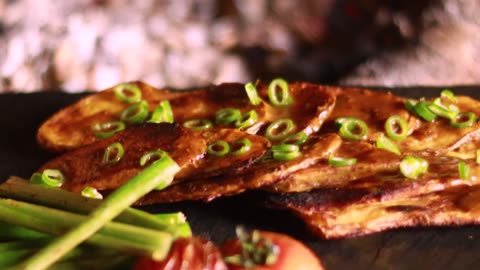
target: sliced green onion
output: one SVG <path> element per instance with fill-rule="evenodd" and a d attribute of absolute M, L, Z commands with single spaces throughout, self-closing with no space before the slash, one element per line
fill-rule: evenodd
<path fill-rule="evenodd" d="M 349 166 L 353 165 L 357 163 L 357 159 L 355 158 L 351 158 L 333 157 L 333 156 L 328 159 L 328 163 L 332 166 L 337 167 Z"/>
<path fill-rule="evenodd" d="M 304 131 L 300 131 L 290 135 L 283 140 L 282 143 L 283 144 L 293 144 L 300 145 L 306 142 L 308 138 L 308 136 Z"/>
<path fill-rule="evenodd" d="M 252 105 L 256 106 L 260 104 L 261 101 L 258 95 L 257 89 L 253 83 L 250 82 L 244 85 L 248 97 Z"/>
<path fill-rule="evenodd" d="M 113 90 L 116 97 L 125 102 L 130 103 L 136 103 L 141 101 L 142 97 L 142 93 L 140 89 L 140 88 L 135 85 L 127 83 L 123 83 L 116 86 L 115 86 Z"/>
<path fill-rule="evenodd" d="M 399 147 L 387 137 L 382 134 L 376 141 L 376 147 L 382 149 L 392 152 L 398 155 L 402 154 L 401 153 Z"/>
<path fill-rule="evenodd" d="M 438 98 L 436 98 L 433 103 L 429 104 L 428 105 L 428 109 L 438 116 L 444 117 L 448 119 L 452 119 L 456 117 L 458 113 L 458 111 L 456 110 L 451 110 L 448 108 L 442 105 Z M 457 106 L 452 106 L 455 107 Z"/>
<path fill-rule="evenodd" d="M 232 143 L 232 147 L 233 146 L 241 145 L 240 146 L 237 150 L 231 152 L 232 155 L 238 155 L 243 154 L 247 152 L 251 149 L 252 145 L 252 142 L 247 138 L 243 138 L 238 140 L 237 140 Z"/>
<path fill-rule="evenodd" d="M 111 121 L 113 122 L 99 123 L 95 124 L 91 127 L 94 132 L 95 130 L 95 136 L 102 139 L 107 138 L 115 134 L 116 133 L 121 131 L 125 129 L 125 125 L 123 122 L 119 121 Z"/>
<path fill-rule="evenodd" d="M 445 90 L 442 90 L 440 94 L 441 98 L 444 98 L 449 100 L 453 103 L 456 103 L 456 98 L 453 92 L 452 91 L 448 89 L 443 89 Z"/>
<path fill-rule="evenodd" d="M 183 123 L 183 126 L 192 130 L 197 131 L 205 130 L 210 128 L 213 126 L 212 122 L 208 119 L 190 119 L 192 120 L 188 120 Z"/>
<path fill-rule="evenodd" d="M 140 166 L 143 166 L 148 163 L 151 162 L 158 160 L 159 160 L 168 154 L 165 151 L 158 149 L 143 154 L 139 161 Z"/>
<path fill-rule="evenodd" d="M 219 140 L 208 145 L 207 149 L 207 153 L 211 155 L 218 156 L 223 156 L 229 153 L 230 152 L 230 148 L 229 144 L 225 141 L 221 140 Z"/>
<path fill-rule="evenodd" d="M 81 192 L 81 195 L 88 198 L 99 199 L 103 199 L 103 195 L 96 189 L 90 186 L 86 186 Z"/>
<path fill-rule="evenodd" d="M 347 139 L 356 140 L 361 140 L 365 139 L 368 132 L 368 127 L 365 122 L 357 118 L 349 117 L 342 119 L 342 120 L 339 132 L 341 136 Z"/>
<path fill-rule="evenodd" d="M 471 126 L 476 120 L 477 117 L 476 116 L 473 112 L 468 112 L 464 113 L 459 113 L 455 118 L 451 119 L 451 126 L 457 128 L 463 128 Z"/>
<path fill-rule="evenodd" d="M 225 108 L 218 110 L 215 115 L 215 119 L 216 123 L 221 124 L 228 124 L 232 123 L 236 121 L 242 117 L 240 110 L 232 108 Z"/>
<path fill-rule="evenodd" d="M 31 178 L 30 181 L 33 183 L 47 186 L 52 187 L 61 187 L 65 181 L 65 178 L 63 174 L 60 170 L 56 169 L 46 169 L 41 173 L 34 173 Z"/>
<path fill-rule="evenodd" d="M 430 122 L 436 119 L 437 117 L 437 115 L 431 111 L 428 107 L 428 103 L 424 100 L 422 100 L 415 104 L 415 106 L 414 109 L 417 115 L 418 115 L 423 119 Z"/>
<path fill-rule="evenodd" d="M 401 161 L 400 166 L 400 170 L 403 175 L 408 178 L 413 179 L 417 178 L 420 175 L 426 172 L 427 172 L 429 164 L 428 163 L 425 159 L 419 157 L 411 156 L 407 156 Z"/>
<path fill-rule="evenodd" d="M 270 82 L 269 86 L 268 87 L 268 96 L 271 104 L 275 106 L 286 106 L 290 105 L 293 101 L 292 97 L 290 96 L 288 83 L 283 79 L 279 78 L 277 78 Z M 280 89 L 280 93 L 278 93 L 277 88 L 278 86 Z"/>
<path fill-rule="evenodd" d="M 408 99 L 405 103 L 405 106 L 407 110 L 411 113 L 412 113 L 416 114 L 415 107 L 415 105 L 419 102 L 417 101 L 412 99 Z"/>
<path fill-rule="evenodd" d="M 400 141 L 406 138 L 409 132 L 408 125 L 407 121 L 402 117 L 397 115 L 392 115 L 386 120 L 385 125 L 385 129 L 388 136 L 389 137 L 394 140 L 399 141 Z"/>
<path fill-rule="evenodd" d="M 148 116 L 149 112 L 148 103 L 145 101 L 141 101 L 139 102 L 134 104 L 130 106 L 121 112 L 120 117 L 121 120 L 128 123 L 140 123 L 144 121 Z"/>
<path fill-rule="evenodd" d="M 266 130 L 265 135 L 269 140 L 273 140 L 273 141 L 285 139 L 287 136 L 291 134 L 295 127 L 295 125 L 292 120 L 287 118 L 282 118 L 284 119 L 280 119 L 276 120 L 269 125 Z"/>
<path fill-rule="evenodd" d="M 299 146 L 294 144 L 280 144 L 276 145 L 273 145 L 271 148 L 274 160 L 285 161 L 294 159 L 300 156 L 301 154 Z"/>
<path fill-rule="evenodd" d="M 253 125 L 257 122 L 258 118 L 258 116 L 255 110 L 250 110 L 242 115 L 236 122 L 235 120 L 235 127 L 236 127 L 242 130 L 243 129 L 247 128 Z"/>
<path fill-rule="evenodd" d="M 110 144 L 106 149 L 105 149 L 102 161 L 105 164 L 113 164 L 118 162 L 123 157 L 124 153 L 124 149 L 122 144 L 118 142 Z"/>
<path fill-rule="evenodd" d="M 458 169 L 460 178 L 464 180 L 466 180 L 470 178 L 471 176 L 471 171 L 470 166 L 463 161 L 460 161 L 458 164 Z"/>
<path fill-rule="evenodd" d="M 154 123 L 172 123 L 174 122 L 174 118 L 173 113 L 170 102 L 167 100 L 160 102 L 158 106 L 157 106 L 152 114 L 151 118 L 147 122 Z"/>

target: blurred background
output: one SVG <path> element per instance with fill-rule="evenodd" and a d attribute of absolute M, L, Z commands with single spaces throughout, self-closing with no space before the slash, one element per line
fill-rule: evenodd
<path fill-rule="evenodd" d="M 116 0 L 0 0 L 0 92 L 25 92 L 45 90 L 61 90 L 72 92 L 103 89 L 122 81 L 142 80 L 157 87 L 189 88 L 228 81 L 244 82 L 257 79 L 267 80 L 280 76 L 290 80 L 304 80 L 319 83 L 392 86 L 427 85 L 480 84 L 480 0 L 303 0 Z"/>

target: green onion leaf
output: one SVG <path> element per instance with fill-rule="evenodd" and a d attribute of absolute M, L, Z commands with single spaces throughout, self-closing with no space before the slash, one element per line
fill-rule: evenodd
<path fill-rule="evenodd" d="M 123 83 L 116 86 L 115 86 L 113 90 L 116 97 L 125 102 L 130 103 L 136 103 L 141 101 L 142 97 L 142 93 L 140 89 L 140 88 L 135 85 L 127 83 Z"/>
<path fill-rule="evenodd" d="M 118 142 L 109 145 L 105 150 L 102 161 L 105 164 L 114 164 L 118 162 L 123 157 L 124 153 L 124 149 L 122 144 Z"/>
<path fill-rule="evenodd" d="M 282 143 L 283 144 L 293 144 L 300 145 L 306 142 L 308 138 L 308 135 L 303 131 L 301 131 L 290 135 L 283 140 Z"/>
<path fill-rule="evenodd" d="M 365 122 L 357 118 L 349 117 L 345 118 L 342 118 L 341 123 L 341 125 L 339 130 L 340 136 L 347 139 L 356 140 L 361 140 L 366 139 L 366 136 L 368 132 L 368 127 Z"/>
<path fill-rule="evenodd" d="M 213 126 L 212 122 L 208 119 L 190 119 L 192 120 L 188 120 L 183 123 L 183 126 L 192 130 L 197 131 L 205 130 L 210 128 Z"/>
<path fill-rule="evenodd" d="M 218 156 L 223 156 L 229 153 L 230 152 L 230 148 L 229 144 L 225 141 L 221 140 L 219 140 L 208 145 L 207 149 L 207 153 L 211 155 Z"/>
<path fill-rule="evenodd" d="M 125 129 L 125 125 L 123 122 L 119 121 L 111 121 L 113 122 L 99 123 L 95 124 L 91 127 L 94 132 L 95 132 L 95 136 L 102 139 L 110 137 L 116 133 L 121 131 Z"/>
<path fill-rule="evenodd" d="M 141 101 L 139 102 L 134 104 L 130 106 L 121 112 L 120 117 L 121 120 L 127 123 L 140 123 L 144 121 L 148 116 L 149 112 L 149 107 L 147 102 L 145 101 Z"/>
<path fill-rule="evenodd" d="M 233 142 L 232 145 L 233 146 L 235 147 L 240 146 L 238 149 L 231 152 L 232 155 L 238 155 L 243 154 L 247 152 L 251 149 L 252 145 L 252 142 L 247 138 L 243 138 Z"/>
<path fill-rule="evenodd" d="M 232 108 L 225 108 L 218 110 L 215 115 L 215 119 L 216 123 L 221 124 L 229 124 L 234 122 L 238 120 L 242 117 L 240 110 Z"/>
<path fill-rule="evenodd" d="M 463 161 L 460 161 L 458 164 L 458 169 L 460 178 L 464 180 L 471 178 L 471 171 L 470 166 Z"/>
<path fill-rule="evenodd" d="M 291 160 L 296 158 L 300 156 L 301 154 L 299 146 L 294 144 L 279 144 L 277 145 L 273 145 L 271 148 L 274 160 L 282 161 Z"/>
<path fill-rule="evenodd" d="M 258 95 L 257 89 L 253 83 L 250 82 L 244 85 L 248 97 L 252 105 L 256 106 L 260 104 L 261 101 Z"/>
<path fill-rule="evenodd" d="M 292 104 L 293 100 L 291 96 L 290 96 L 288 83 L 283 79 L 279 78 L 277 78 L 270 82 L 269 86 L 268 87 L 268 96 L 271 104 L 275 106 L 287 106 L 291 104 Z M 280 93 L 278 93 L 277 88 L 278 86 L 280 89 Z"/>
<path fill-rule="evenodd" d="M 437 117 L 437 115 L 429 109 L 428 104 L 426 101 L 422 100 L 415 104 L 414 109 L 414 110 L 418 116 L 419 116 L 423 119 L 430 122 L 436 119 Z"/>
<path fill-rule="evenodd" d="M 162 158 L 167 154 L 165 151 L 158 149 L 146 153 L 142 155 L 139 161 L 140 166 L 145 166 L 147 163 L 152 162 L 153 162 Z"/>
<path fill-rule="evenodd" d="M 382 134 L 376 141 L 376 147 L 382 149 L 392 152 L 398 155 L 402 154 L 401 153 L 399 147 L 387 137 Z"/>
<path fill-rule="evenodd" d="M 451 120 L 451 126 L 457 128 L 463 128 L 471 126 L 476 120 L 477 117 L 476 116 L 473 112 L 467 112 L 465 113 L 460 113 L 455 117 L 452 119 Z"/>
<path fill-rule="evenodd" d="M 90 186 L 86 186 L 81 192 L 81 195 L 88 198 L 99 199 L 103 199 L 103 195 L 96 189 Z"/>
<path fill-rule="evenodd" d="M 351 158 L 333 157 L 333 156 L 328 159 L 328 163 L 332 166 L 337 167 L 349 166 L 353 165 L 357 163 L 357 159 L 355 158 Z"/>
<path fill-rule="evenodd" d="M 41 173 L 34 173 L 31 178 L 30 181 L 35 184 L 46 185 L 44 186 L 55 187 L 61 187 L 65 181 L 65 177 L 61 171 L 57 169 L 46 169 Z"/>
<path fill-rule="evenodd" d="M 295 125 L 291 119 L 285 118 L 284 119 L 280 119 L 276 120 L 269 125 L 266 130 L 265 135 L 268 139 L 273 141 L 285 139 L 287 136 L 291 134 L 295 127 Z"/>
<path fill-rule="evenodd" d="M 389 137 L 394 140 L 399 141 L 400 141 L 406 138 L 409 132 L 408 125 L 407 121 L 402 117 L 397 115 L 392 115 L 386 120 L 385 125 L 385 129 L 388 136 Z"/>
<path fill-rule="evenodd" d="M 151 118 L 147 122 L 154 123 L 172 123 L 174 122 L 174 118 L 172 109 L 169 101 L 165 99 L 165 101 L 160 102 L 158 106 L 157 106 L 152 114 Z"/>
<path fill-rule="evenodd" d="M 408 178 L 413 179 L 417 178 L 420 175 L 426 172 L 427 172 L 429 164 L 428 163 L 425 159 L 419 157 L 411 156 L 407 156 L 401 161 L 400 166 L 400 170 L 403 175 Z"/>
<path fill-rule="evenodd" d="M 242 115 L 241 118 L 237 119 L 235 122 L 235 127 L 239 128 L 241 130 L 245 129 L 253 125 L 257 122 L 258 118 L 258 116 L 255 110 L 250 110 Z"/>

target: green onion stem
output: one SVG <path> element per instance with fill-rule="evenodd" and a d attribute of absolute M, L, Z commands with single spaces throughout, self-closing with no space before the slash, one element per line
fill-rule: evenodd
<path fill-rule="evenodd" d="M 470 166 L 463 161 L 460 161 L 458 164 L 458 169 L 460 178 L 464 180 L 471 178 L 471 171 Z"/>
<path fill-rule="evenodd" d="M 111 144 L 105 149 L 102 161 L 105 164 L 114 164 L 118 162 L 124 155 L 125 151 L 123 146 L 120 142 L 116 142 Z"/>
<path fill-rule="evenodd" d="M 475 122 L 477 118 L 475 114 L 472 112 L 468 112 L 464 113 L 460 113 L 453 118 L 451 120 L 451 126 L 457 128 L 465 128 L 471 126 Z"/>
<path fill-rule="evenodd" d="M 220 140 L 212 143 L 207 146 L 207 153 L 211 155 L 218 156 L 223 156 L 227 155 L 230 151 L 230 146 L 226 141 Z"/>
<path fill-rule="evenodd" d="M 295 126 L 294 122 L 290 119 L 286 118 L 282 118 L 274 121 L 268 126 L 266 130 L 265 135 L 267 139 L 277 141 L 275 140 L 280 140 L 284 139 L 294 131 L 295 127 Z"/>
<path fill-rule="evenodd" d="M 366 139 L 368 132 L 368 127 L 366 123 L 364 121 L 357 118 L 349 117 L 345 118 L 342 118 L 342 120 L 338 121 L 341 125 L 339 131 L 340 136 L 347 139 L 356 140 L 361 140 Z"/>
<path fill-rule="evenodd" d="M 231 152 L 230 154 L 235 155 L 240 155 L 250 151 L 250 150 L 252 146 L 252 142 L 247 138 L 243 138 L 232 142 L 232 146 L 236 146 L 234 147 L 240 146 L 239 148 Z"/>
<path fill-rule="evenodd" d="M 409 130 L 407 121 L 402 117 L 398 115 L 392 115 L 386 120 L 385 125 L 385 130 L 387 134 L 387 136 L 394 140 L 399 141 L 405 139 L 408 135 Z"/>
<path fill-rule="evenodd" d="M 47 206 L 83 214 L 88 214 L 100 204 L 100 200 L 83 197 L 79 194 L 60 189 L 55 189 L 37 185 L 32 185 L 27 181 L 17 177 L 12 177 L 0 185 L 0 196 Z M 185 222 L 185 217 L 183 213 L 173 213 L 157 214 L 158 218 L 151 214 L 134 208 L 129 207 L 114 219 L 119 222 L 140 226 L 147 228 L 170 231 L 172 225 L 177 225 Z M 2 234 L 2 230 L 0 230 L 0 237 Z"/>
<path fill-rule="evenodd" d="M 30 229 L 54 235 L 61 235 L 68 230 L 77 226 L 86 220 L 89 217 L 68 212 L 35 205 L 10 199 L 0 199 L 0 217 L 3 221 Z M 109 222 L 97 233 L 87 239 L 87 242 L 100 246 L 106 247 L 117 250 L 133 253 L 137 255 L 150 256 L 163 249 L 171 243 L 173 237 L 169 233 L 115 222 Z"/>
<path fill-rule="evenodd" d="M 333 157 L 333 156 L 328 159 L 328 163 L 332 166 L 335 167 L 339 167 L 355 165 L 357 163 L 357 159 L 355 158 L 351 158 Z"/>
<path fill-rule="evenodd" d="M 125 125 L 123 122 L 119 121 L 111 121 L 113 122 L 100 123 L 94 124 L 91 128 L 95 133 L 96 138 L 104 139 L 112 136 L 116 133 L 121 131 L 125 129 Z"/>
<path fill-rule="evenodd" d="M 234 122 L 241 118 L 241 114 L 240 110 L 232 108 L 225 108 L 218 110 L 215 115 L 215 119 L 216 123 L 221 124 L 229 124 Z"/>
<path fill-rule="evenodd" d="M 271 104 L 275 106 L 287 106 L 291 104 L 292 104 L 293 100 L 289 92 L 289 88 L 288 84 L 284 79 L 278 78 L 271 81 L 268 87 L 268 96 Z M 280 89 L 280 93 L 278 93 L 277 87 L 281 88 Z"/>
<path fill-rule="evenodd" d="M 87 239 L 139 199 L 162 184 L 166 186 L 172 181 L 174 176 L 180 169 L 176 162 L 166 155 L 153 163 L 126 183 L 113 192 L 95 209 L 89 215 L 87 220 L 68 232 L 24 262 L 22 265 L 24 269 L 35 270 L 46 269 L 60 258 L 82 242 Z M 170 245 L 166 245 L 163 249 L 159 249 L 151 256 L 155 259 L 163 259 L 169 251 Z"/>
<path fill-rule="evenodd" d="M 183 126 L 192 130 L 197 131 L 205 130 L 210 128 L 213 126 L 212 122 L 208 119 L 192 119 L 185 121 L 183 124 Z"/>

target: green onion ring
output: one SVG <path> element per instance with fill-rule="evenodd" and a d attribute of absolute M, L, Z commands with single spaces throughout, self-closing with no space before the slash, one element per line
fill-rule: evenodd
<path fill-rule="evenodd" d="M 238 155 L 243 154 L 249 151 L 251 151 L 250 150 L 252 146 L 252 142 L 247 138 L 244 138 L 237 140 L 232 143 L 232 146 L 241 145 L 237 150 L 231 152 L 232 155 Z"/>
<path fill-rule="evenodd" d="M 119 121 L 111 121 L 113 122 L 99 123 L 95 124 L 91 127 L 93 131 L 96 131 L 95 136 L 102 139 L 107 138 L 115 134 L 116 133 L 121 131 L 125 129 L 125 125 L 123 122 Z"/>
<path fill-rule="evenodd" d="M 253 125 L 257 122 L 258 118 L 258 116 L 255 110 L 251 110 L 247 112 L 243 114 L 242 114 L 241 118 L 235 121 L 235 127 L 239 128 L 241 130 L 249 127 Z"/>
<path fill-rule="evenodd" d="M 477 117 L 476 116 L 473 112 L 468 112 L 464 113 L 459 113 L 455 118 L 451 119 L 451 126 L 457 128 L 465 128 L 470 126 L 475 122 Z"/>
<path fill-rule="evenodd" d="M 140 166 L 143 166 L 149 162 L 153 159 L 158 160 L 162 159 L 165 155 L 169 155 L 164 151 L 159 149 L 144 153 L 146 154 L 142 155 L 139 161 Z"/>
<path fill-rule="evenodd" d="M 90 186 L 87 186 L 81 191 L 81 195 L 88 198 L 99 199 L 103 199 L 103 195 L 96 189 Z"/>
<path fill-rule="evenodd" d="M 456 117 L 458 113 L 458 110 L 452 110 L 442 105 L 438 98 L 436 98 L 433 103 L 427 105 L 429 110 L 433 112 L 435 114 L 439 116 L 444 117 L 448 119 L 452 119 Z M 455 107 L 456 109 L 456 106 L 454 106 L 451 108 Z"/>
<path fill-rule="evenodd" d="M 277 144 L 279 145 L 274 145 L 271 147 L 273 158 L 274 160 L 281 161 L 285 161 L 294 159 L 300 156 L 301 154 L 299 146 L 294 144 Z"/>
<path fill-rule="evenodd" d="M 460 178 L 464 180 L 471 178 L 471 171 L 470 166 L 463 161 L 460 161 L 458 164 L 458 169 Z"/>
<path fill-rule="evenodd" d="M 291 119 L 285 118 L 281 119 L 276 120 L 269 125 L 266 130 L 265 135 L 268 139 L 273 141 L 285 139 L 289 134 L 290 135 L 293 130 L 294 130 L 295 126 L 294 122 Z"/>
<path fill-rule="evenodd" d="M 399 147 L 387 137 L 382 134 L 376 141 L 376 147 L 382 149 L 392 152 L 398 155 L 402 154 L 401 153 Z"/>
<path fill-rule="evenodd" d="M 118 142 L 116 142 L 111 144 L 105 149 L 102 161 L 105 164 L 114 164 L 118 162 L 124 155 L 124 149 L 122 144 Z M 114 154 L 114 156 L 111 155 Z"/>
<path fill-rule="evenodd" d="M 41 173 L 34 173 L 31 178 L 30 181 L 33 183 L 51 187 L 61 187 L 65 181 L 65 178 L 63 174 L 60 170 L 56 169 L 46 169 Z"/>
<path fill-rule="evenodd" d="M 150 123 L 172 123 L 174 122 L 174 118 L 173 113 L 170 102 L 167 100 L 163 101 L 161 101 L 157 107 L 156 107 L 148 121 Z"/>
<path fill-rule="evenodd" d="M 308 138 L 308 136 L 304 131 L 300 131 L 295 133 L 294 133 L 285 138 L 282 142 L 282 144 L 293 144 L 300 145 L 306 142 Z"/>
<path fill-rule="evenodd" d="M 121 112 L 120 117 L 121 120 L 127 123 L 140 123 L 144 121 L 147 117 L 149 113 L 148 103 L 145 101 L 141 101 L 139 102 L 134 104 L 130 106 Z"/>
<path fill-rule="evenodd" d="M 414 110 L 416 113 L 418 115 L 425 120 L 430 122 L 436 119 L 437 117 L 437 115 L 431 111 L 428 107 L 428 103 L 426 101 L 422 100 L 421 100 L 414 106 Z"/>
<path fill-rule="evenodd" d="M 136 103 L 141 101 L 142 97 L 142 93 L 140 89 L 140 88 L 135 85 L 127 83 L 123 83 L 115 86 L 113 90 L 116 97 L 125 102 L 130 103 Z"/>
<path fill-rule="evenodd" d="M 427 172 L 429 164 L 428 163 L 425 159 L 418 157 L 412 156 L 408 155 L 410 156 L 407 156 L 401 161 L 400 166 L 400 170 L 403 175 L 408 178 L 413 179 L 417 178 L 420 175 L 426 172 Z"/>
<path fill-rule="evenodd" d="M 339 132 L 342 137 L 347 139 L 356 140 L 361 140 L 366 139 L 366 136 L 368 132 L 368 127 L 365 122 L 357 118 L 349 117 L 344 119 L 340 127 Z"/>
<path fill-rule="evenodd" d="M 242 117 L 240 110 L 232 108 L 224 108 L 219 110 L 218 110 L 215 115 L 215 122 L 219 124 L 228 124 L 232 123 L 236 121 Z"/>
<path fill-rule="evenodd" d="M 211 155 L 218 156 L 223 156 L 229 153 L 230 152 L 230 148 L 229 144 L 225 141 L 221 140 L 219 140 L 208 145 L 207 149 L 207 153 Z"/>
<path fill-rule="evenodd" d="M 332 166 L 337 167 L 349 166 L 353 165 L 357 163 L 357 159 L 355 158 L 349 158 L 333 157 L 333 156 L 328 159 L 328 163 Z"/>
<path fill-rule="evenodd" d="M 451 90 L 447 89 L 445 89 L 441 91 L 440 96 L 442 98 L 448 99 L 449 100 L 453 103 L 456 103 L 456 98 L 454 94 Z"/>
<path fill-rule="evenodd" d="M 278 78 L 271 81 L 268 87 L 268 96 L 271 104 L 275 106 L 286 106 L 290 105 L 293 101 L 292 97 L 290 96 L 288 83 L 283 79 L 279 78 Z M 280 97 L 277 91 L 277 86 L 280 88 L 281 92 L 280 93 Z"/>
<path fill-rule="evenodd" d="M 188 120 L 183 123 L 183 126 L 192 130 L 197 131 L 205 130 L 210 128 L 214 125 L 212 123 L 209 119 L 203 118 L 201 119 L 194 119 Z"/>
<path fill-rule="evenodd" d="M 250 82 L 246 84 L 245 85 L 244 87 L 248 97 L 252 105 L 256 106 L 260 104 L 261 101 L 258 95 L 257 89 L 253 83 Z"/>
<path fill-rule="evenodd" d="M 389 137 L 394 140 L 399 141 L 400 141 L 406 138 L 409 132 L 408 125 L 407 121 L 402 117 L 398 115 L 392 115 L 386 120 L 385 125 L 385 129 L 388 137 Z"/>

